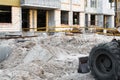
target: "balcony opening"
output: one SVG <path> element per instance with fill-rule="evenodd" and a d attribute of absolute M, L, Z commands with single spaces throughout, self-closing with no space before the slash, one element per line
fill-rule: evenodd
<path fill-rule="evenodd" d="M 61 11 L 61 24 L 64 25 L 68 25 L 68 18 L 69 14 L 68 16 L 68 11 Z"/>
<path fill-rule="evenodd" d="M 91 25 L 95 25 L 95 15 L 91 15 Z"/>
<path fill-rule="evenodd" d="M 22 9 L 22 27 L 23 31 L 29 31 L 28 27 L 29 29 L 30 25 L 29 27 L 29 9 Z"/>
<path fill-rule="evenodd" d="M 11 12 L 12 14 L 11 7 L 12 6 L 0 6 L 0 23 L 12 23 L 12 15 Z"/>
<path fill-rule="evenodd" d="M 37 10 L 37 31 L 46 31 L 46 10 Z"/>
<path fill-rule="evenodd" d="M 79 25 L 79 12 L 73 12 L 73 25 Z"/>

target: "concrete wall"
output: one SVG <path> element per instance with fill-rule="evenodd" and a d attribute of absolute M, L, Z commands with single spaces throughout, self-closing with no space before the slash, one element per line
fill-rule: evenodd
<path fill-rule="evenodd" d="M 22 22 L 21 17 L 22 19 L 21 14 L 21 8 L 19 7 L 12 7 L 12 23 L 0 23 L 0 32 L 7 31 L 21 31 L 22 30 L 21 27 L 22 26 L 21 23 Z"/>
<path fill-rule="evenodd" d="M 84 12 L 84 0 L 72 0 L 72 10 L 75 11 L 79 11 Z"/>
<path fill-rule="evenodd" d="M 103 11 L 102 12 L 103 14 L 114 15 L 114 7 L 111 6 L 114 6 L 114 3 L 110 4 L 112 3 L 109 3 L 109 0 L 101 0 L 101 1 L 103 5 L 102 7 Z"/>
<path fill-rule="evenodd" d="M 69 15 L 69 23 L 68 21 L 69 25 L 69 26 L 73 26 L 73 12 L 79 12 L 79 21 L 80 25 L 78 26 L 85 26 L 85 16 L 84 9 L 85 11 L 84 3 L 85 5 L 84 0 L 61 0 L 61 10 L 64 11 L 68 11 Z"/>
<path fill-rule="evenodd" d="M 61 8 L 59 9 L 63 10 L 70 11 L 70 7 L 71 9 L 70 5 L 70 3 L 71 5 L 70 0 L 61 0 Z"/>
<path fill-rule="evenodd" d="M 73 11 L 82 12 L 80 11 L 84 12 L 84 0 L 61 0 L 61 10 L 71 11 L 71 10 Z"/>

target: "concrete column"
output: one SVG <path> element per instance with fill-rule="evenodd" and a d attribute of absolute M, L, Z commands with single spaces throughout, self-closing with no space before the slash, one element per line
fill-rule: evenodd
<path fill-rule="evenodd" d="M 59 10 L 51 10 L 49 11 L 48 12 L 48 25 L 50 30 L 52 26 L 53 27 L 60 27 L 61 25 L 61 20 L 60 15 L 61 17 L 61 11 Z M 52 30 L 54 30 L 53 28 Z M 56 29 L 57 31 L 57 28 Z"/>
<path fill-rule="evenodd" d="M 91 20 L 91 16 L 92 15 L 88 14 L 88 28 L 91 24 L 90 25 Z"/>
<path fill-rule="evenodd" d="M 50 18 L 48 22 L 51 22 L 51 23 L 48 24 L 52 26 L 50 27 L 57 27 L 61 26 L 60 22 L 61 24 L 60 20 L 61 22 L 60 15 L 60 10 L 54 10 L 52 11 L 51 11 L 50 15 L 53 15 L 50 17 L 49 15 Z M 53 30 L 51 31 L 56 30 L 57 30 L 57 28 L 53 29 L 55 28 L 50 28 L 50 30 Z M 50 20 L 51 20 L 52 21 L 50 21 Z"/>
<path fill-rule="evenodd" d="M 33 10 L 30 10 L 29 15 L 30 13 L 29 17 L 30 21 L 29 20 L 30 24 L 29 22 L 30 26 L 28 27 L 33 28 Z M 31 28 L 30 31 L 33 31 Z"/>
<path fill-rule="evenodd" d="M 69 26 L 73 26 L 73 12 L 70 11 L 69 14 Z"/>
<path fill-rule="evenodd" d="M 12 26 L 11 30 L 14 31 L 22 31 L 22 14 L 21 16 L 22 11 L 21 13 L 21 8 L 19 7 L 12 7 Z"/>
<path fill-rule="evenodd" d="M 32 27 L 37 28 L 37 10 L 34 10 L 34 21 L 33 19 L 34 23 L 34 26 Z M 34 29 L 34 31 L 37 31 L 37 29 Z"/>
<path fill-rule="evenodd" d="M 55 23 L 55 27 L 60 26 L 61 26 L 61 20 L 60 16 L 61 12 L 60 10 L 55 10 L 54 12 L 55 18 L 54 16 Z"/>
<path fill-rule="evenodd" d="M 37 28 L 37 10 L 30 10 L 29 14 L 30 12 L 30 28 Z M 34 31 L 34 29 L 30 29 L 30 31 Z M 35 29 L 35 31 L 36 31 L 36 30 Z"/>
<path fill-rule="evenodd" d="M 109 26 L 110 28 L 114 28 L 115 24 L 114 23 L 114 16 L 110 16 L 109 21 Z"/>
<path fill-rule="evenodd" d="M 50 27 L 54 27 L 55 26 L 55 22 L 54 17 L 55 17 L 54 10 L 49 10 L 48 13 L 48 26 Z"/>
<path fill-rule="evenodd" d="M 48 11 L 46 11 L 46 31 L 48 31 L 48 20 L 49 14 L 48 16 Z"/>
<path fill-rule="evenodd" d="M 102 15 L 98 15 L 97 20 L 98 23 L 97 24 L 98 26 L 103 27 L 104 25 L 104 16 Z"/>
<path fill-rule="evenodd" d="M 98 17 L 99 16 L 95 15 L 95 26 L 98 26 Z"/>
<path fill-rule="evenodd" d="M 61 16 L 61 11 L 59 10 L 55 10 L 55 18 L 54 16 L 55 23 L 55 27 L 60 27 L 61 25 L 61 19 L 60 14 Z M 56 31 L 60 29 L 58 28 L 55 29 Z"/>
<path fill-rule="evenodd" d="M 85 13 L 79 13 L 80 17 L 79 15 L 80 25 L 81 27 L 85 27 Z"/>

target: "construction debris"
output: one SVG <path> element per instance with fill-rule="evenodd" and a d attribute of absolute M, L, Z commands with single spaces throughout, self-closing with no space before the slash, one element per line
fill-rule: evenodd
<path fill-rule="evenodd" d="M 12 54 L 5 60 L 4 61 L 0 63 L 0 67 L 2 67 L 0 70 L 0 80 L 96 80 L 89 74 L 91 73 L 85 74 L 80 74 L 77 72 L 79 64 L 79 62 L 78 58 L 86 56 L 88 56 L 90 51 L 93 46 L 102 42 L 108 42 L 112 40 L 114 38 L 112 37 L 108 37 L 103 35 L 91 34 L 76 34 L 73 36 L 66 36 L 65 34 L 61 33 L 57 33 L 53 35 L 47 35 L 47 33 L 46 33 L 39 34 L 39 37 L 24 38 L 28 41 L 23 42 L 19 42 L 15 41 L 20 39 L 18 39 L 0 40 L 0 44 L 2 45 L 5 44 L 11 46 L 11 47 L 13 50 Z M 116 37 L 116 39 L 119 39 L 119 37 Z"/>

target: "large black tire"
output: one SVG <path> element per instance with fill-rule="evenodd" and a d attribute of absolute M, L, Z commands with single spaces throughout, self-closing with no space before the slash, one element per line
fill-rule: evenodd
<path fill-rule="evenodd" d="M 96 46 L 91 50 L 89 58 L 89 64 L 91 71 L 92 75 L 94 76 L 96 80 L 118 80 L 118 78 L 120 70 L 120 47 L 118 43 L 116 42 L 110 42 L 108 43 L 100 44 L 97 46 Z"/>

